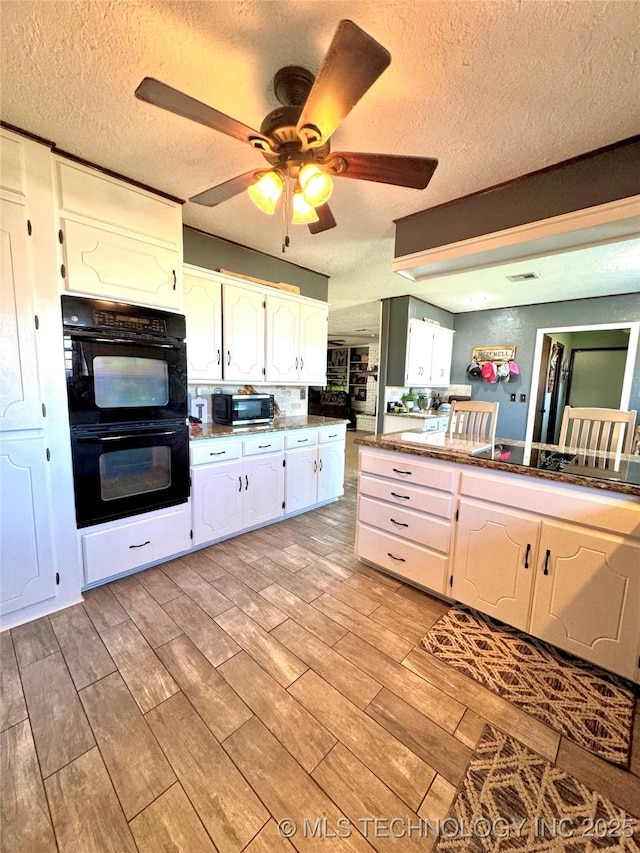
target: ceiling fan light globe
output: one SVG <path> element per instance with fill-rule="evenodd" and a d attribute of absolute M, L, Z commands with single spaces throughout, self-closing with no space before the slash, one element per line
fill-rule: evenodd
<path fill-rule="evenodd" d="M 325 173 L 316 165 L 312 163 L 307 163 L 300 170 L 298 179 L 302 189 L 302 193 L 306 202 L 313 207 L 318 207 L 327 202 L 331 196 L 333 188 L 333 182 L 330 176 Z"/>
<path fill-rule="evenodd" d="M 296 190 L 293 194 L 293 205 L 292 224 L 307 224 L 317 222 L 319 218 L 317 213 L 313 206 L 309 205 L 305 199 L 302 192 Z"/>
<path fill-rule="evenodd" d="M 283 181 L 281 176 L 275 171 L 269 171 L 262 174 L 256 183 L 249 186 L 247 191 L 254 204 L 262 211 L 268 214 L 272 215 L 283 190 Z"/>

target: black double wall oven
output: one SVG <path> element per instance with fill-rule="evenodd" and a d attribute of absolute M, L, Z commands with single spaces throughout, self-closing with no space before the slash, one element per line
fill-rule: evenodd
<path fill-rule="evenodd" d="M 189 437 L 187 423 L 186 329 L 184 316 L 139 306 L 90 298 L 62 295 L 62 311 L 77 525 L 82 527 L 183 503 L 189 498 Z"/>

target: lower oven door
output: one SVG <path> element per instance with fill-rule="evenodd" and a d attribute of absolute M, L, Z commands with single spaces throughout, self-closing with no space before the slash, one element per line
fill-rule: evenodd
<path fill-rule="evenodd" d="M 183 422 L 176 424 L 146 425 L 88 430 L 72 430 L 72 448 L 76 513 L 78 528 L 178 504 L 186 501 L 189 496 L 189 439 L 188 428 Z"/>

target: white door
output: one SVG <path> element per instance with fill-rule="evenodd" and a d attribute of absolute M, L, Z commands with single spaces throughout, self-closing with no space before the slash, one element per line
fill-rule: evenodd
<path fill-rule="evenodd" d="M 319 460 L 318 465 L 318 478 L 317 501 L 329 500 L 341 496 L 344 492 L 345 443 L 340 441 L 321 445 L 318 449 Z"/>
<path fill-rule="evenodd" d="M 540 542 L 530 633 L 579 656 L 630 678 L 637 676 L 638 632 L 640 618 L 640 543 L 607 533 L 591 532 L 588 528 L 560 523 L 544 522 Z"/>
<path fill-rule="evenodd" d="M 0 430 L 16 429 L 20 430 L 43 427 L 43 423 L 36 352 L 36 337 L 31 270 L 28 240 L 27 211 L 25 207 L 2 199 L 0 206 L 0 361 L 2 367 L 2 381 L 0 385 Z"/>
<path fill-rule="evenodd" d="M 415 318 L 410 318 L 408 329 L 405 374 L 405 386 L 413 385 L 422 386 L 429 383 L 430 377 L 433 341 L 433 326 Z"/>
<path fill-rule="evenodd" d="M 451 595 L 457 600 L 467 604 L 488 615 L 526 631 L 528 627 L 531 592 L 535 571 L 534 563 L 540 522 L 534 517 L 511 511 L 494 509 L 462 498 L 460 502 L 453 565 Z"/>
<path fill-rule="evenodd" d="M 145 304 L 162 308 L 178 309 L 181 303 L 179 257 L 178 250 L 159 245 L 142 237 L 116 233 L 90 224 L 62 218 L 64 264 L 65 268 L 64 285 L 67 291 L 91 294 L 99 297 Z"/>
<path fill-rule="evenodd" d="M 452 356 L 453 336 L 453 330 L 446 328 L 434 326 L 432 330 L 433 332 L 433 343 L 430 373 L 430 384 L 438 386 L 448 386 L 450 382 L 450 377 Z"/>
<path fill-rule="evenodd" d="M 242 461 L 205 466 L 192 467 L 193 544 L 197 546 L 241 530 L 243 526 L 243 499 L 244 485 L 242 475 Z"/>
<path fill-rule="evenodd" d="M 303 509 L 317 502 L 318 448 L 314 446 L 285 452 L 286 473 L 285 482 L 285 512 L 289 513 Z"/>
<path fill-rule="evenodd" d="M 300 363 L 299 334 L 299 323 L 300 315 L 298 302 L 290 298 L 267 294 L 266 299 L 266 380 L 282 384 L 297 382 Z M 326 337 L 323 357 L 326 357 Z"/>
<path fill-rule="evenodd" d="M 300 303 L 300 336 L 300 361 L 299 380 L 307 384 L 325 385 L 327 381 L 327 374 L 328 305 L 324 303 L 313 304 L 307 303 Z"/>
<path fill-rule="evenodd" d="M 0 447 L 0 504 L 2 511 L 0 534 L 0 613 L 5 614 L 55 596 L 55 570 L 51 532 L 49 524 L 50 506 L 45 438 L 41 437 L 2 439 Z"/>
<path fill-rule="evenodd" d="M 222 379 L 222 320 L 221 283 L 205 272 L 184 267 L 183 272 L 184 303 L 187 331 L 187 373 L 189 382 L 218 381 Z"/>
<path fill-rule="evenodd" d="M 263 523 L 282 516 L 284 512 L 284 484 L 283 467 L 284 455 L 281 453 L 260 455 L 244 461 L 243 468 L 244 509 L 243 514 L 243 527 L 249 527 Z"/>
<path fill-rule="evenodd" d="M 223 283 L 223 375 L 225 380 L 248 382 L 264 382 L 265 338 L 265 314 L 264 295 L 258 291 L 240 284 Z"/>

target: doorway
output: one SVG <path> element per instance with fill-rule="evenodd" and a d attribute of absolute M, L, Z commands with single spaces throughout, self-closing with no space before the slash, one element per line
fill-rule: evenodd
<path fill-rule="evenodd" d="M 572 384 L 574 389 L 572 405 L 585 405 L 612 408 L 628 409 L 635 362 L 640 334 L 640 322 L 622 323 L 541 329 L 537 331 L 528 417 L 525 440 L 557 444 L 564 407 L 570 403 L 568 392 Z M 590 395 L 588 404 L 581 401 L 582 388 Z M 553 359 L 560 351 L 562 345 L 562 357 Z M 577 377 L 577 390 L 573 371 Z M 609 351 L 616 352 L 609 358 Z"/>

